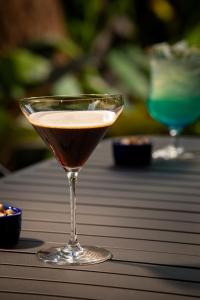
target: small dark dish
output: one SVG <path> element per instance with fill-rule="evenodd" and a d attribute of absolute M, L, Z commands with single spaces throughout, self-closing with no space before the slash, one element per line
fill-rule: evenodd
<path fill-rule="evenodd" d="M 114 140 L 113 143 L 113 152 L 115 163 L 116 165 L 121 166 L 130 166 L 142 167 L 150 165 L 151 161 L 152 151 L 152 145 L 148 138 L 142 137 L 125 137 L 123 138 Z"/>
<path fill-rule="evenodd" d="M 15 246 L 17 243 L 18 242 L 21 230 L 21 219 L 22 213 L 21 209 L 14 207 L 8 206 L 4 206 L 4 209 L 11 209 L 13 212 L 13 214 L 9 215 L 1 216 L 0 219 L 0 230 L 1 234 L 0 241 L 0 247 L 6 247 L 6 248 Z"/>

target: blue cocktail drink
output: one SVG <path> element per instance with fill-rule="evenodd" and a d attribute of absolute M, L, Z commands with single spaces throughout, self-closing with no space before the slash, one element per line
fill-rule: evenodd
<path fill-rule="evenodd" d="M 151 58 L 151 88 L 148 101 L 148 108 L 149 112 L 153 118 L 168 127 L 171 136 L 177 136 L 184 127 L 192 123 L 198 119 L 200 115 L 200 55 L 197 51 L 198 55 L 186 56 L 179 52 L 179 55 L 169 52 L 168 55 L 161 55 L 157 53 Z M 154 152 L 154 157 L 162 157 L 168 159 L 177 157 L 183 152 L 183 148 L 173 145 L 161 151 Z"/>

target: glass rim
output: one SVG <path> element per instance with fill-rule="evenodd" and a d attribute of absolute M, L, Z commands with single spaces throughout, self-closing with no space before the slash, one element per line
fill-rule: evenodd
<path fill-rule="evenodd" d="M 120 94 L 109 94 L 93 93 L 90 93 L 86 94 L 68 95 L 59 95 L 41 96 L 27 97 L 19 99 L 19 102 L 28 101 L 34 102 L 37 101 L 71 101 L 69 100 L 73 101 L 80 100 L 78 101 L 86 100 L 84 101 L 93 100 L 99 100 L 114 99 L 118 99 L 122 100 L 122 95 Z"/>

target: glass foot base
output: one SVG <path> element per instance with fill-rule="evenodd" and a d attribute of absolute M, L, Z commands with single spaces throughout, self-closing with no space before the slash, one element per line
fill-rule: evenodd
<path fill-rule="evenodd" d="M 112 256 L 111 252 L 103 248 L 101 248 L 93 246 L 83 246 L 80 251 L 72 252 L 73 251 L 67 249 L 67 247 L 57 247 L 59 248 L 53 247 L 54 248 L 44 249 L 40 250 L 37 254 L 38 259 L 46 263 L 48 263 L 58 265 L 84 265 L 100 263 L 105 261 L 111 258 Z"/>
<path fill-rule="evenodd" d="M 154 159 L 162 159 L 166 160 L 175 159 L 180 158 L 178 157 L 184 158 L 184 157 L 186 153 L 184 153 L 184 149 L 181 147 L 176 148 L 176 147 L 170 145 L 158 150 L 154 151 L 152 156 L 153 156 Z M 186 154 L 186 156 L 185 159 L 187 156 Z"/>

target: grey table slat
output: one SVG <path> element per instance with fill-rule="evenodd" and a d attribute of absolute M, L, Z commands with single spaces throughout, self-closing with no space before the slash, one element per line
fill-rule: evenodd
<path fill-rule="evenodd" d="M 78 215 L 99 216 L 107 216 L 111 217 L 114 216 L 120 218 L 124 217 L 143 220 L 173 221 L 177 223 L 180 222 L 195 224 L 200 223 L 199 214 L 198 212 L 192 212 L 180 211 L 180 205 L 179 207 L 179 211 L 174 211 L 170 210 L 163 210 L 157 209 L 150 207 L 149 208 L 133 207 L 112 206 L 106 205 L 106 211 L 104 206 L 99 203 L 82 203 L 78 202 Z M 48 214 L 50 212 L 61 213 L 61 219 L 63 214 L 69 214 L 69 208 L 65 197 L 61 199 L 58 196 L 55 203 L 55 196 L 51 201 L 51 195 L 45 200 L 45 195 L 43 195 L 43 200 L 46 202 L 41 202 L 41 195 L 35 195 L 31 194 L 31 199 L 29 193 L 18 194 L 14 192 L 6 191 L 1 191 L 1 198 L 6 200 L 13 205 L 21 207 L 26 211 L 28 210 L 34 212 L 46 212 L 44 219 Z"/>
<path fill-rule="evenodd" d="M 0 199 L 23 209 L 23 219 L 21 237 L 17 246 L 11 249 L 0 249 L 0 300 L 12 300 L 27 299 L 31 300 L 86 299 L 132 299 L 179 300 L 200 298 L 200 167 L 200 160 L 166 162 L 154 161 L 150 167 L 145 169 L 116 168 L 113 162 L 111 141 L 101 142 L 80 174 L 78 186 L 78 208 L 77 213 L 79 238 L 82 244 L 90 244 L 102 246 L 110 250 L 113 254 L 112 260 L 94 266 L 51 266 L 38 261 L 35 254 L 40 248 L 64 244 L 69 236 L 69 197 L 66 178 L 65 174 L 54 159 L 34 165 L 4 178 L 0 182 Z M 200 147 L 200 141 L 196 138 L 181 139 L 183 144 L 188 150 L 193 149 L 198 151 Z M 155 148 L 168 142 L 167 138 L 151 137 Z"/>
<path fill-rule="evenodd" d="M 158 205 L 158 199 L 161 205 L 165 205 L 165 202 L 171 202 L 171 204 L 175 206 L 176 202 L 184 202 L 186 207 L 178 205 L 179 210 L 186 211 L 190 208 L 192 209 L 192 205 L 194 204 L 194 210 L 195 212 L 199 211 L 199 195 L 192 195 L 188 196 L 183 193 L 177 194 L 172 195 L 172 194 L 161 193 L 157 194 L 147 192 L 147 193 L 142 192 L 138 193 L 133 191 L 120 190 L 104 189 L 103 187 L 100 189 L 96 187 L 91 189 L 87 188 L 81 189 L 78 187 L 77 193 L 79 197 L 78 198 L 79 203 L 93 204 L 95 200 L 98 201 L 98 204 L 107 206 L 110 205 L 114 206 L 135 207 L 133 200 L 138 201 L 141 208 L 141 203 L 145 203 L 146 200 L 146 207 L 152 208 L 152 202 L 149 206 L 148 204 L 151 200 Z M 0 185 L 1 196 L 5 196 L 12 191 L 17 195 L 26 194 L 32 197 L 34 197 L 36 193 L 41 198 L 51 201 L 55 202 L 66 201 L 69 199 L 69 195 L 64 187 L 60 188 L 51 186 L 45 186 L 41 185 L 39 186 L 25 185 L 16 183 L 15 185 L 11 184 Z"/>
<path fill-rule="evenodd" d="M 87 225 L 96 226 L 94 225 L 103 226 L 105 225 L 108 226 L 130 228 L 140 228 L 157 230 L 159 225 L 159 230 L 164 230 L 180 232 L 196 233 L 200 233 L 200 224 L 196 223 L 185 223 L 184 221 L 180 222 L 176 222 L 164 220 L 160 219 L 161 220 L 154 220 L 150 219 L 150 220 L 131 218 L 133 217 L 111 216 L 93 215 L 85 214 L 83 215 L 79 214 L 77 223 L 83 225 Z M 38 211 L 25 211 L 24 209 L 23 216 L 23 220 L 32 220 L 44 222 L 44 221 L 49 222 L 55 222 L 62 223 L 66 224 L 66 219 L 69 224 L 70 215 L 63 212 L 55 213 L 57 212 L 46 212 L 44 217 L 44 212 Z"/>
<path fill-rule="evenodd" d="M 185 243 L 185 242 L 193 244 L 200 245 L 200 238 L 199 234 L 193 233 L 178 232 L 165 230 L 156 230 L 132 228 L 114 227 L 111 226 L 83 225 L 78 224 L 78 228 L 79 234 L 85 234 L 89 233 L 91 235 L 100 236 L 103 231 L 103 236 L 107 237 L 124 238 L 129 238 L 127 239 L 135 238 L 139 238 L 141 237 L 146 240 L 163 241 Z M 60 233 L 64 234 L 66 231 L 66 227 L 64 223 L 43 222 L 39 221 L 35 222 L 36 221 L 25 221 L 24 219 L 23 224 L 24 230 L 32 231 L 31 230 L 33 227 L 36 232 L 47 232 L 55 234 Z"/>
<path fill-rule="evenodd" d="M 137 289 L 135 290 L 123 288 L 119 288 L 103 286 L 86 284 L 75 283 L 55 282 L 50 282 L 31 279 L 5 278 L 1 278 L 0 283 L 0 289 L 3 291 L 10 290 L 19 293 L 26 289 L 27 293 L 52 296 L 52 295 L 64 297 L 78 297 L 81 299 L 94 299 L 101 300 L 103 299 L 108 300 L 113 299 L 120 300 L 124 298 L 127 299 L 134 299 L 138 300 L 147 299 L 147 297 L 157 300 L 166 300 L 170 297 L 176 300 L 187 299 L 195 299 L 187 295 L 185 296 L 181 294 L 176 295 L 176 294 L 165 293 L 159 292 L 145 291 Z"/>
<path fill-rule="evenodd" d="M 115 173 L 118 171 L 112 171 L 112 177 L 105 177 L 105 173 L 101 172 L 97 175 L 95 177 L 93 173 L 91 176 L 84 174 L 79 174 L 79 180 L 78 184 L 84 188 L 86 184 L 87 187 L 89 182 L 94 186 L 99 188 L 103 187 L 109 189 L 111 184 L 114 189 L 119 189 L 119 184 L 121 184 L 124 190 L 145 191 L 157 193 L 160 192 L 169 192 L 173 194 L 182 192 L 189 195 L 197 193 L 198 194 L 200 190 L 200 186 L 198 185 L 198 181 L 196 182 L 193 181 L 188 183 L 186 181 L 184 186 L 183 183 L 183 179 L 179 184 L 173 180 L 167 184 L 165 179 L 161 180 L 160 178 L 160 186 L 157 185 L 157 180 L 152 181 L 152 180 L 145 179 L 146 183 L 144 186 L 144 179 L 139 181 L 137 175 L 128 177 L 122 180 L 121 179 L 115 180 Z M 12 180 L 4 179 L 3 183 L 14 184 L 20 184 L 23 178 L 23 182 L 35 186 L 35 185 L 39 186 L 42 180 L 43 185 L 52 186 L 50 185 L 56 186 L 60 188 L 66 187 L 66 181 L 65 174 L 62 174 L 62 177 L 57 175 L 53 177 L 52 176 L 45 176 L 45 174 L 39 176 L 35 171 L 35 173 L 22 176 L 19 176 Z M 102 180 L 98 179 L 102 178 Z M 170 189 L 170 191 L 167 190 Z"/>
<path fill-rule="evenodd" d="M 42 300 L 59 300 L 63 299 L 70 300 L 80 300 L 80 298 L 64 297 L 60 297 L 45 295 L 37 294 L 39 295 L 32 293 L 34 294 L 27 294 L 22 292 L 22 293 L 17 292 L 17 294 L 15 291 L 11 292 L 1 292 L 0 290 L 0 299 L 7 300 Z"/>
<path fill-rule="evenodd" d="M 102 264 L 90 266 L 76 266 L 76 268 L 68 266 L 66 270 L 78 270 L 92 272 L 104 273 L 109 274 L 109 273 L 116 274 L 129 275 L 133 275 L 142 277 L 146 277 L 167 279 L 185 281 L 200 282 L 200 268 L 191 268 L 187 266 L 187 268 L 182 268 L 183 272 L 180 272 L 180 267 L 155 264 L 131 262 L 112 260 L 106 262 Z M 56 268 L 53 266 L 43 264 L 41 267 L 41 264 L 34 255 L 20 252 L 16 253 L 8 252 L 4 252 L 4 256 L 2 259 L 0 258 L 1 265 L 5 266 L 24 266 L 28 267 L 49 268 L 47 269 Z M 66 266 L 58 266 L 57 269 L 66 269 Z"/>
<path fill-rule="evenodd" d="M 135 276 L 134 279 L 130 276 L 123 275 L 119 274 L 114 274 L 94 272 L 90 272 L 79 270 L 71 270 L 63 269 L 62 274 L 59 269 L 51 269 L 51 273 L 47 268 L 40 268 L 40 272 L 38 272 L 38 268 L 34 267 L 14 266 L 8 266 L 7 264 L 6 268 L 3 266 L 0 267 L 0 272 L 5 274 L 3 274 L 2 278 L 14 278 L 18 279 L 44 281 L 51 282 L 53 285 L 55 282 L 73 284 L 77 284 L 92 285 L 100 287 L 113 288 L 120 288 L 132 290 L 136 290 L 156 292 L 163 293 L 180 294 L 191 296 L 198 296 L 200 288 L 199 284 L 195 282 L 176 281 L 174 280 L 172 285 L 169 281 L 157 278 L 156 279 L 149 277 L 147 278 L 143 276 L 142 281 L 140 276 Z"/>

